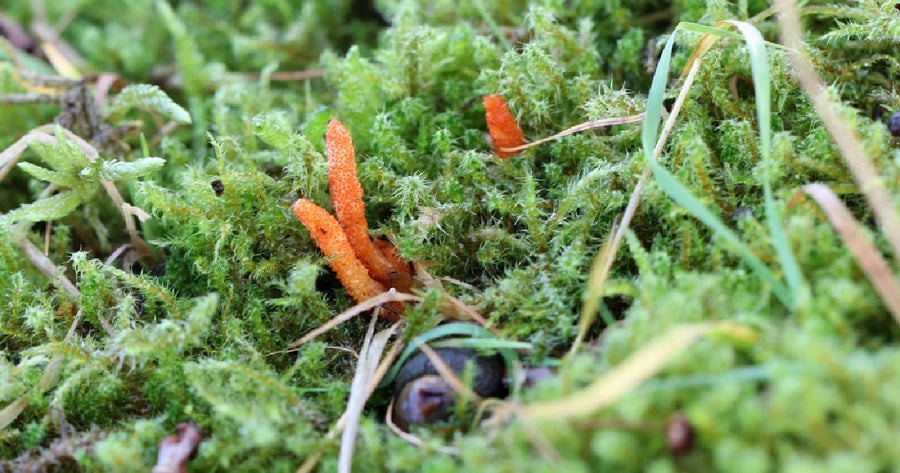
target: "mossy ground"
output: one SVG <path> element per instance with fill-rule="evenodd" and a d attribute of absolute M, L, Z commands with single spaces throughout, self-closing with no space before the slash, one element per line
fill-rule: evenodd
<path fill-rule="evenodd" d="M 104 431 L 107 437 L 76 455 L 77 468 L 89 471 L 146 471 L 155 463 L 156 444 L 180 422 L 194 420 L 206 434 L 191 471 L 294 471 L 309 454 L 325 451 L 320 471 L 334 470 L 339 444 L 324 435 L 344 409 L 356 360 L 342 348 L 359 349 L 365 329 L 363 321 L 346 324 L 291 354 L 279 354 L 289 343 L 352 304 L 288 206 L 298 194 L 329 207 L 323 135 L 328 119 L 340 119 L 353 134 L 371 229 L 394 240 L 405 259 L 435 261 L 431 273 L 465 282 L 445 288 L 484 314 L 508 338 L 534 344 L 526 363 L 540 364 L 572 346 L 592 259 L 626 204 L 644 166 L 639 124 L 571 135 L 501 162 L 491 152 L 481 107 L 471 99 L 490 93 L 503 94 L 529 139 L 542 138 L 584 121 L 643 112 L 657 48 L 679 21 L 748 20 L 771 6 L 765 1 L 559 1 L 311 2 L 214 0 L 175 2 L 61 0 L 44 4 L 46 19 L 72 18 L 60 36 L 86 59 L 85 71 L 112 71 L 135 83 L 157 83 L 192 114 L 193 123 L 150 145 L 149 154 L 167 160 L 160 172 L 120 185 L 127 200 L 153 214 L 141 230 L 165 264 L 131 274 L 102 263 L 127 236 L 119 215 L 103 194 L 52 225 L 49 256 L 76 283 L 81 295 L 68 296 L 33 268 L 12 242 L 9 228 L 0 229 L 0 407 L 27 395 L 28 407 L 0 433 L 0 458 L 13 458 L 58 439 L 60 412 L 73 432 Z M 726 243 L 650 181 L 605 290 L 600 319 L 590 334 L 603 340 L 560 364 L 553 379 L 523 393 L 523 403 L 573 393 L 667 329 L 688 321 L 738 321 L 756 329 L 760 339 L 747 346 L 710 338 L 699 342 L 669 364 L 657 379 L 591 417 L 475 429 L 449 438 L 462 454 L 450 456 L 408 445 L 382 425 L 385 394 L 377 393 L 362 422 L 354 464 L 357 471 L 817 471 L 888 471 L 900 462 L 896 441 L 900 433 L 900 331 L 848 250 L 812 201 L 794 196 L 803 184 L 820 180 L 838 191 L 883 251 L 888 248 L 863 198 L 779 50 L 771 51 L 775 202 L 812 298 L 799 311 L 786 308 Z M 775 246 L 765 224 L 758 134 L 749 60 L 742 43 L 722 40 L 709 52 L 662 159 L 666 166 L 778 273 Z M 900 158 L 885 123 L 900 104 L 896 91 L 900 11 L 866 0 L 824 9 L 817 1 L 804 4 L 808 49 L 894 197 L 900 195 Z M 0 150 L 55 115 L 55 106 L 17 106 L 0 108 Z M 2 181 L 0 212 L 34 200 L 44 187 L 17 168 Z M 698 432 L 693 450 L 677 456 L 667 449 L 661 426 L 680 410 Z M 699 35 L 679 34 L 673 69 L 681 71 Z M 324 67 L 324 76 L 300 81 L 273 81 L 272 71 L 311 70 Z M 44 392 L 35 388 L 51 358 L 62 359 L 59 381 Z M 33 17 L 32 2 L 13 1 L 1 11 L 26 25 Z M 9 62 L 0 62 L 0 93 L 21 92 Z M 779 41 L 773 16 L 754 21 L 768 41 Z M 423 307 L 411 325 L 422 328 L 435 313 Z M 42 249 L 44 223 L 26 233 Z M 83 318 L 72 335 L 65 339 L 78 310 Z M 209 184 L 218 178 L 225 188 L 218 197 Z M 144 157 L 136 140 L 132 157 Z"/>

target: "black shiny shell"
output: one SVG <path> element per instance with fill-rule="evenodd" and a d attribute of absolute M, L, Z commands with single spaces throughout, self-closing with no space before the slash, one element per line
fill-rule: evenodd
<path fill-rule="evenodd" d="M 507 393 L 507 389 L 503 382 L 505 368 L 503 360 L 499 354 L 489 355 L 479 355 L 477 351 L 471 348 L 451 347 L 438 347 L 433 349 L 450 368 L 458 375 L 462 375 L 469 360 L 474 364 L 475 376 L 472 387 L 475 392 L 483 397 L 504 397 Z M 396 397 L 408 382 L 423 375 L 438 374 L 437 370 L 425 354 L 421 352 L 415 352 L 404 364 L 396 375 L 394 392 Z"/>

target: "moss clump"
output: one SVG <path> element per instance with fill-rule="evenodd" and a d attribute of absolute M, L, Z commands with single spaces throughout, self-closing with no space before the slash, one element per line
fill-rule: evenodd
<path fill-rule="evenodd" d="M 98 191 L 55 222 L 46 234 L 50 260 L 76 285 L 73 295 L 35 269 L 15 242 L 44 246 L 47 224 L 0 226 L 0 404 L 21 410 L 0 425 L 0 459 L 48 448 L 63 435 L 102 433 L 71 452 L 77 467 L 91 471 L 149 471 L 160 439 L 182 421 L 195 421 L 206 435 L 190 468 L 205 471 L 295 471 L 305 458 L 322 451 L 321 472 L 335 469 L 339 442 L 326 434 L 344 409 L 359 350 L 366 323 L 353 321 L 288 354 L 289 343 L 353 304 L 289 208 L 298 195 L 329 205 L 323 135 L 328 119 L 339 118 L 353 135 L 371 232 L 392 239 L 404 259 L 439 262 L 429 268 L 449 292 L 477 309 L 507 338 L 533 344 L 525 363 L 550 364 L 573 343 L 592 259 L 625 207 L 644 167 L 639 124 L 573 134 L 502 161 L 493 156 L 478 96 L 501 93 L 530 140 L 542 138 L 584 121 L 642 113 L 661 44 L 679 21 L 751 20 L 770 42 L 779 39 L 767 2 L 510 1 L 506 2 L 337 2 L 87 2 L 66 0 L 46 5 L 46 19 L 72 18 L 60 36 L 83 56 L 82 71 L 116 72 L 136 84 L 119 105 L 155 108 L 157 115 L 103 109 L 107 121 L 143 117 L 145 138 L 115 162 L 133 164 L 154 155 L 166 160 L 158 170 L 118 185 L 127 201 L 153 215 L 140 229 L 162 263 L 123 269 L 104 262 L 128 237 L 117 209 Z M 736 321 L 756 329 L 759 341 L 745 345 L 715 338 L 702 340 L 670 363 L 663 372 L 602 412 L 583 418 L 476 428 L 449 437 L 423 432 L 426 444 L 452 443 L 460 455 L 427 454 L 393 435 L 381 422 L 386 394 L 377 392 L 362 421 L 353 465 L 360 471 L 419 471 L 884 471 L 897 464 L 899 330 L 852 255 L 816 206 L 797 192 L 806 183 L 822 180 L 838 192 L 859 220 L 875 229 L 873 214 L 779 49 L 770 48 L 773 127 L 771 185 L 788 241 L 809 289 L 809 301 L 787 308 L 725 242 L 651 180 L 615 262 L 592 333 L 601 340 L 557 364 L 553 378 L 521 393 L 522 402 L 554 399 L 576 392 L 670 328 L 686 322 Z M 709 52 L 662 157 L 666 167 L 780 277 L 776 244 L 765 219 L 762 162 L 750 63 L 742 43 L 721 41 Z M 805 39 L 810 53 L 893 197 L 900 195 L 900 158 L 884 121 L 900 104 L 896 91 L 897 16 L 890 5 L 846 2 L 829 9 L 807 3 Z M 43 163 L 31 150 L 3 181 L 0 209 L 5 213 L 37 199 L 46 186 L 23 171 Z M 3 148 L 59 112 L 51 105 L 18 105 L 3 108 L 0 143 Z M 664 423 L 675 412 L 684 412 L 697 432 L 692 451 L 676 456 L 665 446 Z M 441 308 L 433 290 L 412 313 L 410 336 L 430 327 Z M 0 52 L 0 94 L 25 92 L 11 64 Z M 699 35 L 679 33 L 672 68 L 683 68 Z M 323 69 L 322 77 L 285 82 L 276 72 Z M 26 5 L 12 5 L 3 13 L 25 24 L 35 18 Z M 157 136 L 166 116 L 186 124 Z M 50 66 L 29 56 L 28 68 L 48 74 Z M 875 245 L 886 252 L 886 236 L 870 232 Z"/>

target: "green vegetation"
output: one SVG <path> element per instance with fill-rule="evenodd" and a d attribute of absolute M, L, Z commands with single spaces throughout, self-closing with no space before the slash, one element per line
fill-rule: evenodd
<path fill-rule="evenodd" d="M 156 462 L 157 444 L 181 422 L 194 421 L 205 433 L 190 471 L 295 471 L 310 456 L 324 451 L 317 471 L 335 471 L 341 441 L 328 432 L 345 409 L 360 348 L 368 318 L 355 319 L 288 353 L 290 343 L 353 305 L 289 206 L 298 194 L 330 209 L 323 134 L 329 119 L 341 120 L 353 136 L 370 229 L 394 242 L 403 258 L 437 263 L 427 271 L 498 329 L 504 355 L 530 344 L 521 360 L 528 365 L 553 365 L 553 378 L 513 394 L 523 404 L 568 398 L 659 337 L 686 323 L 733 322 L 753 337 L 713 333 L 685 348 L 648 381 L 597 412 L 545 420 L 516 417 L 450 434 L 420 430 L 426 447 L 410 445 L 383 425 L 390 390 L 377 390 L 363 413 L 353 463 L 355 471 L 654 471 L 804 472 L 887 471 L 900 461 L 895 443 L 900 433 L 900 326 L 818 203 L 802 191 L 806 183 L 823 182 L 841 197 L 881 254 L 898 258 L 884 223 L 795 76 L 768 1 L 452 1 L 302 2 L 61 0 L 52 2 L 14 2 L 0 11 L 20 24 L 65 22 L 60 39 L 81 55 L 78 71 L 118 74 L 129 83 L 98 111 L 103 125 L 76 132 L 84 144 L 54 127 L 19 144 L 25 151 L 0 184 L 0 469 L 20 455 L 32 462 L 63 436 L 71 440 L 69 467 L 87 471 L 148 471 Z M 843 125 L 858 135 L 896 214 L 900 206 L 900 151 L 885 124 L 900 102 L 894 86 L 900 66 L 900 13 L 891 2 L 803 3 L 804 50 L 823 79 Z M 595 256 L 609 239 L 654 152 L 661 108 L 670 111 L 684 81 L 677 80 L 706 28 L 722 20 L 744 21 L 756 28 L 723 32 L 706 54 L 628 227 L 605 284 L 588 290 Z M 584 122 L 647 112 L 653 120 L 572 134 L 502 161 L 491 152 L 480 95 L 501 94 L 531 141 Z M 0 105 L 0 152 L 61 113 L 58 104 Z M 410 313 L 406 340 L 433 327 L 441 306 L 440 293 L 431 289 Z M 0 95 L 35 92 L 6 47 L 0 50 Z M 693 448 L 677 455 L 666 446 L 665 422 L 680 411 L 697 432 Z M 595 298 L 597 316 L 575 354 L 559 359 L 576 341 L 584 298 Z M 23 51 L 14 51 L 26 72 L 55 74 L 51 65 Z M 57 273 L 45 275 L 24 247 L 46 253 Z M 435 451 L 442 443 L 457 447 L 457 456 Z M 118 200 L 99 180 L 116 181 Z M 313 71 L 300 80 L 291 71 Z"/>

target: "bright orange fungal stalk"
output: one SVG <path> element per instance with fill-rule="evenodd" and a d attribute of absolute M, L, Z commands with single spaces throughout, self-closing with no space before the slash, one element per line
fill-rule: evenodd
<path fill-rule="evenodd" d="M 367 270 L 357 258 L 347 237 L 337 220 L 324 209 L 309 200 L 301 198 L 294 202 L 293 209 L 298 218 L 309 231 L 317 246 L 327 258 L 331 259 L 330 266 L 348 293 L 356 302 L 360 303 L 385 291 L 385 286 L 371 278 Z"/>
<path fill-rule="evenodd" d="M 366 267 L 373 278 L 382 282 L 386 282 L 399 272 L 409 272 L 408 266 L 397 258 L 389 258 L 374 245 L 368 234 L 368 226 L 365 216 L 365 210 L 362 198 L 363 192 L 357 176 L 355 151 L 350 134 L 340 121 L 333 120 L 327 125 L 326 142 L 327 150 L 329 187 L 336 216 L 356 255 Z"/>
<path fill-rule="evenodd" d="M 524 134 L 514 118 L 510 113 L 504 99 L 500 95 L 492 94 L 484 97 L 483 102 L 486 113 L 486 119 L 491 138 L 494 151 L 497 156 L 503 159 L 506 159 L 517 154 L 522 151 L 517 151 L 509 152 L 502 149 L 518 147 L 526 144 Z"/>

